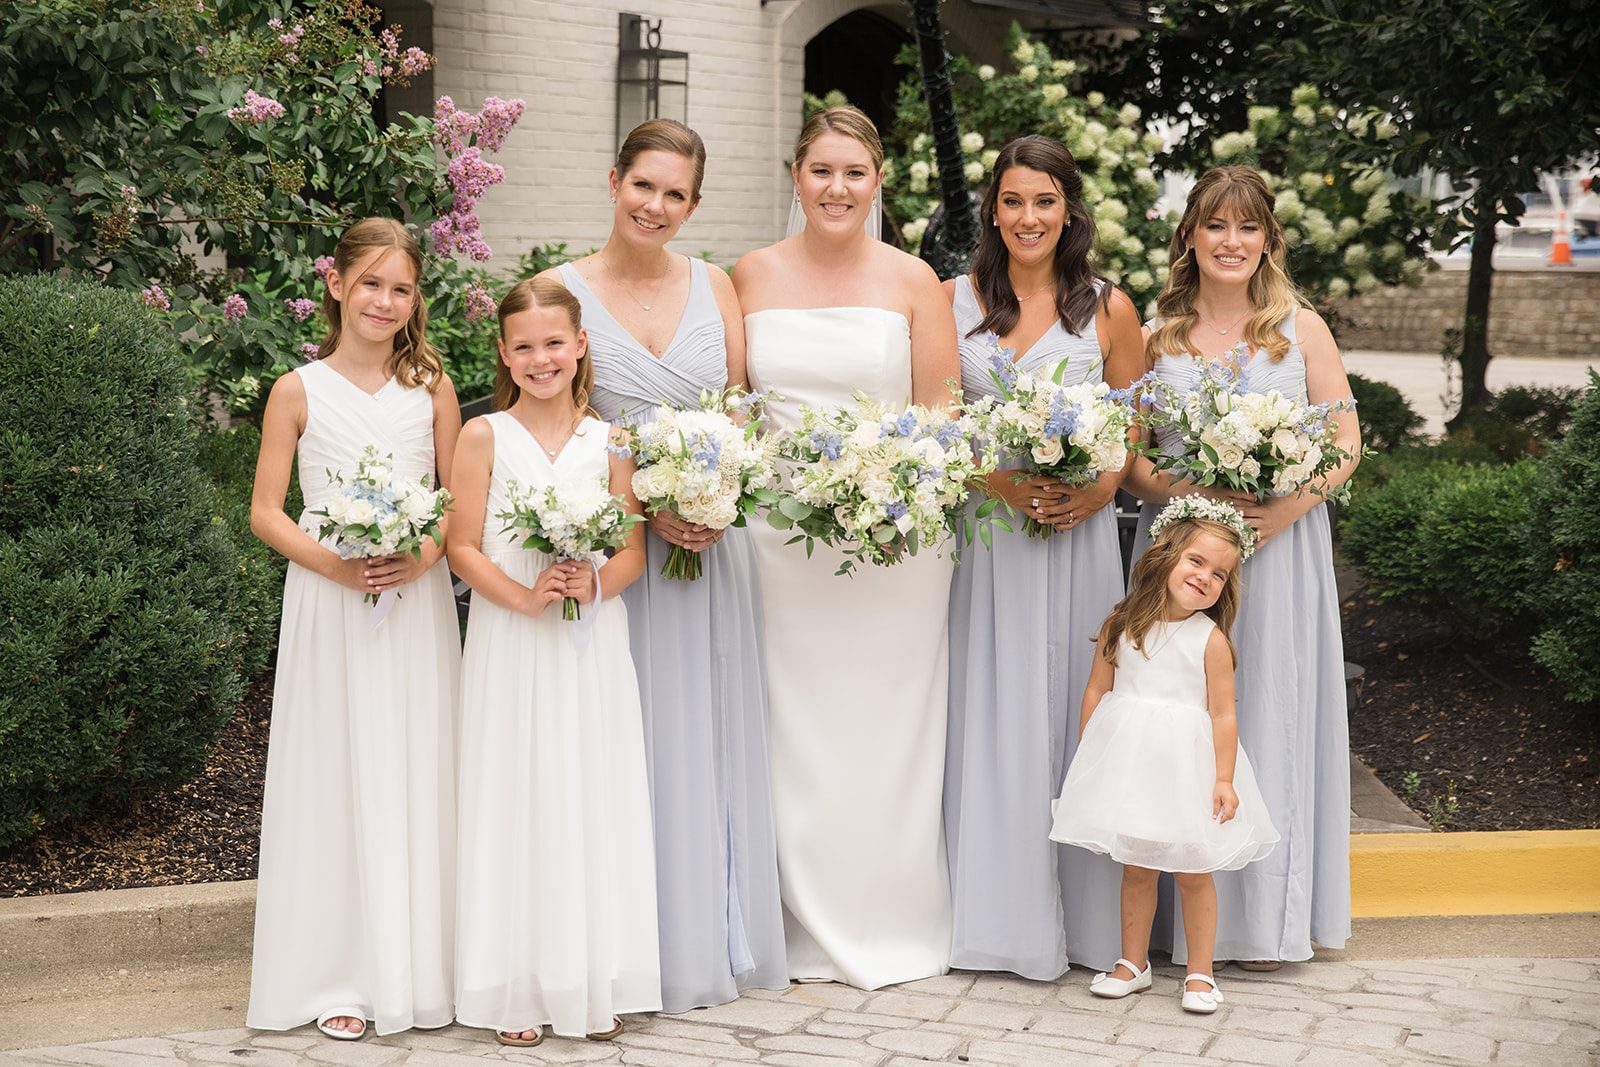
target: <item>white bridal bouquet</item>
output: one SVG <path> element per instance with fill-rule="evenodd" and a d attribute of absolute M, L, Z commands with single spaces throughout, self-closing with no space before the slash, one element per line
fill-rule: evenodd
<path fill-rule="evenodd" d="M 420 560 L 423 539 L 429 537 L 442 545 L 440 522 L 453 500 L 448 490 L 430 488 L 431 477 L 425 475 L 414 484 L 402 484 L 393 471 L 393 454 L 380 458 L 374 445 L 366 447 L 349 481 L 342 473 L 329 471 L 330 478 L 342 489 L 325 507 L 308 512 L 324 519 L 319 530 L 319 540 L 336 534 L 334 547 L 342 559 L 371 558 L 406 553 Z M 368 593 L 366 599 L 376 602 L 371 624 L 374 629 L 381 624 L 399 593 L 390 589 L 380 596 Z"/>
<path fill-rule="evenodd" d="M 549 553 L 558 560 L 569 559 L 592 563 L 591 554 L 624 546 L 633 526 L 642 519 L 626 512 L 622 498 L 612 494 L 605 478 L 572 480 L 527 490 L 510 481 L 506 487 L 512 510 L 497 514 L 505 523 L 504 530 L 526 534 L 522 547 Z M 565 596 L 562 607 L 563 620 L 574 621 L 581 617 L 577 599 Z"/>
<path fill-rule="evenodd" d="M 1203 486 L 1224 486 L 1253 493 L 1260 501 L 1270 495 L 1294 492 L 1350 456 L 1335 445 L 1335 426 L 1330 416 L 1333 411 L 1353 409 L 1353 400 L 1312 405 L 1299 403 L 1274 390 L 1264 393 L 1245 392 L 1238 369 L 1249 353 L 1241 343 L 1223 358 L 1206 366 L 1194 390 L 1185 394 L 1148 374 L 1133 386 L 1138 396 L 1150 405 L 1140 419 L 1153 428 L 1171 427 L 1181 439 L 1175 452 L 1153 447 L 1148 453 L 1157 470 L 1169 470 Z M 1311 491 L 1342 501 L 1349 498 L 1347 484 L 1326 492 L 1315 485 Z"/>
<path fill-rule="evenodd" d="M 957 526 L 970 479 L 993 471 L 995 463 L 992 453 L 976 459 L 972 447 L 975 420 L 917 406 L 896 410 L 857 394 L 855 407 L 824 410 L 801 408 L 802 425 L 780 439 L 779 454 L 792 463 L 791 489 L 768 514 L 769 523 L 780 529 L 798 528 L 800 532 L 790 543 L 804 540 L 809 554 L 816 539 L 846 550 L 847 556 L 836 573 L 845 574 L 860 560 L 886 566 L 923 547 L 938 547 Z"/>
<path fill-rule="evenodd" d="M 1126 391 L 1113 391 L 1103 380 L 1063 386 L 1060 381 L 1067 365 L 1064 359 L 1047 378 L 1017 370 L 1013 360 L 1015 349 L 1001 348 L 997 335 L 990 333 L 985 340 L 992 346 L 991 373 L 1000 390 L 1001 398 L 984 397 L 969 408 L 984 435 L 1010 454 L 1027 456 L 1026 468 L 1076 487 L 1088 484 L 1101 473 L 1122 470 L 1128 454 L 1127 432 L 1134 415 Z M 1022 528 L 1031 536 L 1048 538 L 1055 528 L 1028 516 Z"/>
<path fill-rule="evenodd" d="M 755 508 L 776 503 L 779 496 L 769 487 L 775 480 L 776 441 L 757 432 L 766 422 L 761 412 L 766 394 L 746 394 L 737 387 L 731 390 L 702 392 L 699 409 L 679 409 L 663 402 L 654 420 L 634 427 L 631 452 L 639 466 L 631 481 L 635 494 L 651 513 L 671 509 L 686 521 L 719 530 L 744 524 Z M 703 572 L 699 553 L 674 544 L 660 573 L 671 580 L 697 580 Z M 748 417 L 742 426 L 731 417 L 736 413 Z"/>

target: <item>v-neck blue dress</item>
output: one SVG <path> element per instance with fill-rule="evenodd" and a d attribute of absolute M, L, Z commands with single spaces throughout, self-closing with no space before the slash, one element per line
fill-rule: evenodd
<path fill-rule="evenodd" d="M 692 582 L 665 579 L 659 574 L 671 545 L 648 530 L 646 573 L 621 593 L 628 610 L 633 658 L 638 672 L 654 815 L 663 1007 L 673 1013 L 731 1001 L 745 988 L 785 989 L 788 985 L 768 758 L 766 682 L 760 625 L 762 603 L 749 531 L 730 527 L 721 542 L 702 552 L 704 577 Z M 727 381 L 724 323 L 703 260 L 691 259 L 690 296 L 672 341 L 659 359 L 622 328 L 570 263 L 559 267 L 564 283 L 580 300 L 596 376 L 591 402 L 603 420 L 624 427 L 650 421 L 660 401 L 695 407 L 703 389 L 722 389 Z"/>
<path fill-rule="evenodd" d="M 1349 869 L 1350 769 L 1341 623 L 1332 562 L 1331 531 L 1327 509 L 1319 505 L 1255 552 L 1242 568 L 1243 595 L 1232 635 L 1238 658 L 1235 679 L 1239 741 L 1252 762 L 1272 820 L 1283 839 L 1270 855 L 1240 871 L 1216 873 L 1218 916 L 1214 956 L 1218 959 L 1297 961 L 1312 958 L 1312 943 L 1342 949 L 1352 927 Z M 1292 344 L 1282 360 L 1274 362 L 1264 349 L 1254 352 L 1243 367 L 1243 387 L 1252 392 L 1275 390 L 1300 401 L 1306 400 L 1306 370 L 1291 314 L 1279 328 Z M 1163 354 L 1155 361 L 1154 373 L 1181 392 L 1194 388 L 1203 368 L 1188 354 Z M 1179 909 L 1164 902 L 1156 920 L 1153 947 L 1171 947 L 1175 964 L 1187 962 Z M 1141 554 L 1149 545 L 1146 530 L 1165 501 L 1146 502 L 1134 551 Z"/>
<path fill-rule="evenodd" d="M 1062 975 L 1071 959 L 1108 969 L 1120 954 L 1118 921 L 1120 867 L 1107 857 L 1050 842 L 1051 808 L 1077 744 L 1080 705 L 1092 663 L 1093 639 L 1124 590 L 1114 511 L 1109 505 L 1071 530 L 1043 539 L 995 528 L 990 549 L 979 543 L 962 547 L 951 590 L 949 720 L 944 801 L 955 909 L 952 967 L 1008 971 L 1046 981 Z M 1046 374 L 1065 359 L 1064 383 L 1101 378 L 1101 349 L 1093 321 L 1076 337 L 1057 322 L 1017 361 L 1018 370 Z M 957 278 L 954 305 L 961 359 L 962 388 L 968 397 L 998 395 L 990 371 L 992 350 L 981 335 L 967 335 L 984 317 L 968 277 Z M 985 499 L 974 493 L 971 509 Z"/>

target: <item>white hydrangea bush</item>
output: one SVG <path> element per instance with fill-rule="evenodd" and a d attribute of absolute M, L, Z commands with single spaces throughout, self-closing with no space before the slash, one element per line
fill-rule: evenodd
<path fill-rule="evenodd" d="M 1163 146 L 1160 138 L 1148 133 L 1137 106 L 1112 107 L 1100 93 L 1074 94 L 1073 84 L 1079 68 L 1072 60 L 1053 58 L 1047 49 L 1013 25 L 1007 44 L 1010 70 L 972 64 L 965 57 L 951 56 L 965 174 L 969 187 L 980 194 L 989 184 L 1000 148 L 1016 137 L 1035 132 L 1056 138 L 1067 146 L 1083 171 L 1085 203 L 1100 230 L 1098 267 L 1130 295 L 1139 309 L 1150 306 L 1167 277 L 1166 252 L 1177 216 L 1159 215 L 1155 207 L 1160 188 L 1150 157 Z M 889 213 L 907 250 L 917 252 L 939 197 L 937 165 L 920 83 L 913 74 L 901 87 L 895 128 L 888 140 L 891 154 L 884 192 Z M 909 50 L 900 57 L 915 69 L 915 51 Z"/>

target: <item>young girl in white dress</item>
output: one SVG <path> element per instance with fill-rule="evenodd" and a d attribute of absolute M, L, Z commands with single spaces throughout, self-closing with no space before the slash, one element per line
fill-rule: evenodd
<path fill-rule="evenodd" d="M 1213 1013 L 1223 998 L 1210 970 L 1218 909 L 1211 871 L 1238 869 L 1270 852 L 1278 838 L 1248 760 L 1238 743 L 1233 687 L 1234 651 L 1228 635 L 1240 602 L 1240 565 L 1253 546 L 1253 534 L 1235 508 L 1200 496 L 1174 499 L 1150 528 L 1154 543 L 1133 568 L 1129 592 L 1103 624 L 1082 705 L 1080 743 L 1054 807 L 1053 840 L 1107 854 L 1124 866 L 1121 900 L 1122 952 L 1113 973 L 1097 975 L 1089 987 L 1096 996 L 1119 998 L 1152 986 L 1148 955 L 1160 871 L 1173 872 L 1182 900 L 1190 972 L 1184 984 L 1182 1007 L 1189 1012 Z"/>
<path fill-rule="evenodd" d="M 453 483 L 459 499 L 448 542 L 451 565 L 474 589 L 464 654 L 460 748 L 460 842 L 455 996 L 459 1023 L 493 1029 L 502 1045 L 536 1046 L 548 1025 L 559 1035 L 605 1040 L 622 1032 L 621 1014 L 657 1010 L 661 1007 L 652 829 L 638 685 L 630 654 L 627 610 L 617 595 L 645 566 L 641 528 L 608 560 L 572 561 L 520 547 L 523 535 L 504 531 L 510 481 L 527 488 L 604 478 L 633 515 L 641 508 L 631 489 L 632 461 L 608 450 L 622 435 L 594 416 L 588 402 L 594 376 L 577 299 L 556 280 L 540 278 L 517 283 L 499 306 L 500 350 L 492 414 L 471 420 L 462 431 Z M 559 603 L 568 596 L 582 604 L 580 622 L 564 622 Z M 581 648 L 574 629 L 593 627 Z"/>
<path fill-rule="evenodd" d="M 419 287 L 422 253 L 409 232 L 393 219 L 373 218 L 352 225 L 336 247 L 322 306 L 329 328 L 316 360 L 277 380 L 266 407 L 250 517 L 255 534 L 288 558 L 263 809 L 249 1027 L 282 1030 L 312 1022 L 335 1040 L 359 1039 L 372 1019 L 379 1033 L 447 1025 L 453 1017 L 450 984 L 454 878 L 454 714 L 460 659 L 458 623 L 442 547 L 425 538 L 420 555 L 345 560 L 317 538 L 319 510 L 341 491 L 335 473 L 353 474 L 366 446 L 374 446 L 407 482 L 449 474 L 461 421 L 454 388 L 424 336 L 427 315 Z M 305 509 L 296 521 L 282 510 L 296 451 Z M 363 594 L 403 590 L 377 629 Z"/>

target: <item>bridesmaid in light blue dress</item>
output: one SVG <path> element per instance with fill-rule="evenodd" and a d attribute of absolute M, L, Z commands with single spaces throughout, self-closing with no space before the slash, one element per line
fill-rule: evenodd
<path fill-rule="evenodd" d="M 949 722 L 944 801 L 955 915 L 952 967 L 1010 971 L 1039 981 L 1057 978 L 1074 958 L 1108 967 L 1121 953 L 1118 926 L 1121 868 L 1108 858 L 1050 842 L 1051 806 L 1077 744 L 1079 707 L 1091 667 L 1093 638 L 1124 591 L 1113 499 L 1122 474 L 1107 474 L 1083 489 L 1068 489 L 1054 479 L 991 476 L 988 490 L 1013 508 L 1015 532 L 993 529 L 992 549 L 977 543 L 962 547 L 951 591 Z M 987 334 L 996 331 L 1018 370 L 1048 377 L 1065 360 L 1064 384 L 1101 379 L 1124 388 L 1140 369 L 1139 318 L 1127 297 L 1094 275 L 1088 261 L 1096 230 L 1081 201 L 1082 179 L 1069 151 L 1049 138 L 1029 135 L 1002 148 L 981 211 L 983 230 L 972 274 L 945 283 L 957 321 L 962 387 L 967 397 L 997 395 Z M 1048 539 L 1024 534 L 1019 517 L 1034 517 L 1052 526 Z"/>
<path fill-rule="evenodd" d="M 1342 643 L 1328 516 L 1321 497 L 1307 491 L 1256 502 L 1252 496 L 1229 491 L 1207 491 L 1238 506 L 1261 538 L 1242 572 L 1244 596 L 1232 637 L 1239 657 L 1236 679 L 1240 741 L 1255 768 L 1273 822 L 1284 839 L 1266 860 L 1216 877 L 1218 908 L 1216 956 L 1256 971 L 1311 958 L 1314 944 L 1342 948 L 1350 932 L 1349 833 L 1350 776 Z M 1242 370 L 1245 388 L 1315 403 L 1351 396 L 1334 340 L 1317 313 L 1299 305 L 1284 270 L 1285 243 L 1273 213 L 1274 199 L 1258 173 L 1244 166 L 1208 170 L 1193 189 L 1171 249 L 1171 273 L 1148 332 L 1147 362 L 1157 376 L 1182 391 L 1193 387 L 1205 364 L 1223 356 L 1242 340 L 1248 352 Z M 1136 552 L 1149 546 L 1144 530 L 1167 499 L 1199 488 L 1155 472 L 1145 459 L 1131 469 L 1127 487 L 1146 501 Z M 1156 917 L 1157 944 L 1171 945 L 1175 963 L 1185 963 L 1180 913 L 1173 901 Z M 1359 428 L 1353 411 L 1338 414 L 1337 446 L 1355 456 L 1360 452 Z M 1350 478 L 1358 461 L 1352 458 L 1323 477 L 1329 488 Z"/>
<path fill-rule="evenodd" d="M 672 1014 L 731 1001 L 745 988 L 788 988 L 768 760 L 766 685 L 760 626 L 762 603 L 748 530 L 713 531 L 661 513 L 649 519 L 646 574 L 624 592 L 641 695 L 655 828 L 663 1007 Z M 601 251 L 552 271 L 580 299 L 596 375 L 591 403 L 604 420 L 624 427 L 652 420 L 660 400 L 695 407 L 703 390 L 745 384 L 742 322 L 731 283 L 724 272 L 664 248 L 697 205 L 705 153 L 700 137 L 679 122 L 651 119 L 626 139 L 609 179 L 615 213 L 612 235 Z M 704 575 L 693 582 L 664 579 L 659 572 L 673 543 L 701 551 Z"/>

